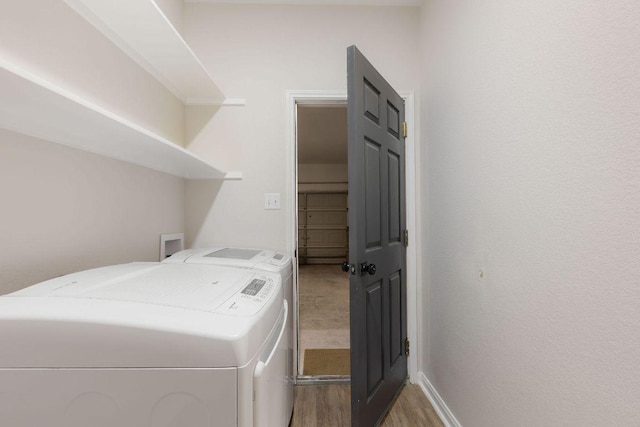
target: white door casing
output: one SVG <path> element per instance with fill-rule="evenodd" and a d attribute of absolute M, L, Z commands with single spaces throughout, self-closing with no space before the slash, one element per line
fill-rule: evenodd
<path fill-rule="evenodd" d="M 406 220 L 409 236 L 409 245 L 407 249 L 407 326 L 408 338 L 412 344 L 411 354 L 408 360 L 408 369 L 409 379 L 413 384 L 418 381 L 418 368 L 419 348 L 417 327 L 421 304 L 420 291 L 418 287 L 418 247 L 419 225 L 417 219 L 417 200 L 416 196 L 417 176 L 417 148 L 415 144 L 415 133 L 416 129 L 414 91 L 400 90 L 399 94 L 405 99 L 405 118 L 408 124 L 408 135 L 405 140 L 406 158 Z M 288 90 L 286 94 L 286 109 L 288 129 L 287 152 L 287 179 L 288 185 L 286 196 L 290 202 L 287 214 L 287 232 L 288 252 L 293 256 L 297 249 L 298 214 L 297 185 L 297 155 L 296 104 L 346 104 L 347 95 L 346 91 L 336 90 Z M 297 338 L 298 318 L 298 271 L 296 258 L 293 263 L 294 291 L 294 326 Z M 298 348 L 296 339 L 294 350 L 297 368 L 297 354 Z"/>

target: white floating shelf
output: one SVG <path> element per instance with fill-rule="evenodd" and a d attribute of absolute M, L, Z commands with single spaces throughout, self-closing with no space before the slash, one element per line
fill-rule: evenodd
<path fill-rule="evenodd" d="M 70 92 L 38 77 L 0 58 L 0 127 L 47 140 L 189 179 L 225 179 L 226 173 L 213 167 L 185 149 L 117 115 Z M 232 179 L 239 179 L 234 173 Z"/>
<path fill-rule="evenodd" d="M 190 106 L 231 106 L 235 107 L 242 106 L 246 106 L 246 100 L 241 98 L 228 98 L 221 102 L 216 100 L 209 99 L 203 98 L 190 98 L 185 101 L 185 105 Z"/>
<path fill-rule="evenodd" d="M 112 0 L 65 0 L 65 2 L 111 40 L 176 95 L 185 105 L 194 103 L 212 105 L 224 105 L 225 98 L 207 71 L 186 42 L 153 0 L 116 1 Z"/>

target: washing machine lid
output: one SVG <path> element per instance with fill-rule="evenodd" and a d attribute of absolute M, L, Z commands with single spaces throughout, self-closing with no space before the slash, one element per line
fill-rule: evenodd
<path fill-rule="evenodd" d="M 0 367 L 224 367 L 245 365 L 257 352 L 278 319 L 283 303 L 280 275 L 210 265 L 157 263 L 134 263 L 84 271 L 50 280 L 0 298 Z"/>
<path fill-rule="evenodd" d="M 259 269 L 265 271 L 278 273 L 285 277 L 291 273 L 291 258 L 287 255 L 283 253 L 271 250 L 245 248 L 226 247 L 222 248 L 213 248 L 191 249 L 181 251 L 162 261 L 168 263 L 183 263 L 215 265 L 228 266 L 251 269 Z"/>

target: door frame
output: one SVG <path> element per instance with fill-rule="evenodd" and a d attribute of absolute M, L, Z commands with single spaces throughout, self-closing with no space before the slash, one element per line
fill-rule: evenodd
<path fill-rule="evenodd" d="M 408 135 L 405 140 L 406 220 L 409 237 L 409 245 L 407 249 L 407 337 L 412 344 L 411 354 L 407 361 L 408 367 L 409 381 L 415 384 L 418 380 L 418 366 L 419 350 L 422 346 L 418 342 L 417 324 L 421 306 L 421 300 L 418 285 L 418 244 L 417 197 L 417 152 L 415 142 L 416 121 L 414 91 L 397 91 L 405 101 L 405 118 L 408 128 Z M 287 200 L 292 201 L 287 214 L 287 251 L 292 254 L 293 282 L 294 347 L 294 378 L 298 378 L 298 321 L 299 317 L 298 296 L 298 259 L 297 254 L 298 206 L 297 183 L 298 179 L 297 162 L 297 104 L 337 104 L 345 103 L 347 99 L 347 90 L 287 90 L 286 95 L 288 135 L 287 142 Z"/>

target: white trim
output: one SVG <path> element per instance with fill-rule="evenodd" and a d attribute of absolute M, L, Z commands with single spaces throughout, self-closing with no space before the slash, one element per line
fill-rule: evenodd
<path fill-rule="evenodd" d="M 186 98 L 184 104 L 188 106 L 246 106 L 246 100 L 242 98 L 229 98 L 225 99 L 203 98 L 193 98 Z"/>
<path fill-rule="evenodd" d="M 419 351 L 417 327 L 417 322 L 419 310 L 419 302 L 417 286 L 418 261 L 417 254 L 417 227 L 416 194 L 417 164 L 418 160 L 416 155 L 415 138 L 416 130 L 414 96 L 414 91 L 398 91 L 405 100 L 405 120 L 407 124 L 408 134 L 405 140 L 405 158 L 406 226 L 408 230 L 409 243 L 406 254 L 407 270 L 407 335 L 411 343 L 412 350 L 408 362 L 409 381 L 415 381 L 418 370 Z"/>
<path fill-rule="evenodd" d="M 418 375 L 419 380 L 418 384 L 438 415 L 445 427 L 462 427 L 435 388 L 427 378 L 423 372 L 419 372 Z"/>
<path fill-rule="evenodd" d="M 224 180 L 241 180 L 243 179 L 243 175 L 241 171 L 229 171 L 228 173 L 227 171 L 224 177 Z"/>
<path fill-rule="evenodd" d="M 409 379 L 412 383 L 417 381 L 418 365 L 418 348 L 417 317 L 418 313 L 417 282 L 418 263 L 417 254 L 417 230 L 416 201 L 417 157 L 414 134 L 416 133 L 414 91 L 398 91 L 405 100 L 405 119 L 408 124 L 408 136 L 405 140 L 405 160 L 407 225 L 409 232 L 409 246 L 407 252 L 407 334 L 413 349 L 408 361 L 408 369 Z M 287 150 L 287 199 L 292 201 L 287 217 L 287 233 L 288 251 L 293 254 L 297 249 L 297 200 L 296 113 L 296 105 L 300 103 L 307 104 L 343 104 L 347 98 L 347 91 L 313 90 L 291 90 L 286 92 L 288 133 Z M 297 286 L 298 280 L 297 257 L 294 261 L 294 324 L 297 333 L 298 311 L 297 303 L 298 293 Z M 296 336 L 295 355 L 297 376 L 297 334 Z"/>

